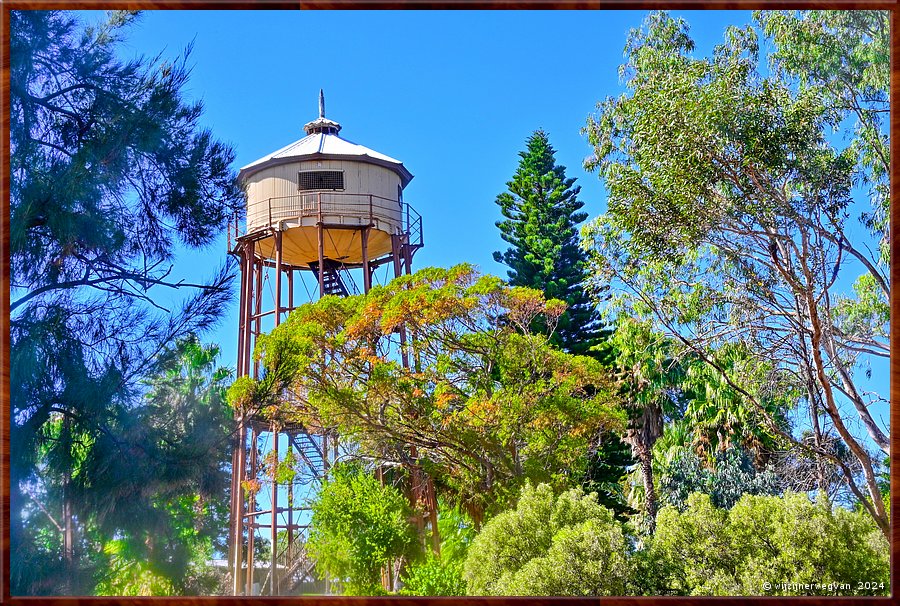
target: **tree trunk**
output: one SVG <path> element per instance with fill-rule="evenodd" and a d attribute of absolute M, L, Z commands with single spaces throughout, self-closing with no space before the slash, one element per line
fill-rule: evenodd
<path fill-rule="evenodd" d="M 879 488 L 877 484 L 871 458 L 846 427 L 837 405 L 822 355 L 822 327 L 818 315 L 818 311 L 811 290 L 805 293 L 810 322 L 812 359 L 819 385 L 822 390 L 824 408 L 831 418 L 835 429 L 862 465 L 862 470 L 871 499 L 871 503 L 866 502 L 865 498 L 860 499 L 863 505 L 870 514 L 886 538 L 890 541 L 890 522 L 885 510 Z M 845 471 L 847 483 L 852 485 L 853 478 Z M 807 283 L 812 282 L 807 272 Z"/>
<path fill-rule="evenodd" d="M 67 413 L 63 419 L 63 424 L 61 445 L 65 448 L 65 454 L 68 461 L 68 466 L 64 473 L 63 482 L 63 510 L 62 514 L 64 531 L 63 536 L 63 547 L 66 576 L 64 583 L 67 593 L 73 593 L 72 584 L 75 564 L 74 533 L 72 483 L 72 468 L 74 464 L 73 450 L 72 445 L 71 420 Z"/>
<path fill-rule="evenodd" d="M 817 394 L 813 383 L 811 379 L 808 390 L 810 401 L 810 414 L 814 432 L 814 443 L 817 451 L 823 450 L 823 443 L 821 429 L 818 417 L 819 412 L 818 405 Z M 828 496 L 828 487 L 825 466 L 825 462 L 821 456 L 816 456 L 816 463 L 817 481 L 819 493 L 827 498 Z"/>
<path fill-rule="evenodd" d="M 638 455 L 645 492 L 645 499 L 644 512 L 649 530 L 652 533 L 655 529 L 655 518 L 657 511 L 657 497 L 655 489 L 652 466 L 652 454 L 650 448 L 642 448 Z"/>
<path fill-rule="evenodd" d="M 648 405 L 642 410 L 641 416 L 633 421 L 633 425 L 627 431 L 623 440 L 631 446 L 632 454 L 638 461 L 645 491 L 645 500 L 643 510 L 648 527 L 651 533 L 655 530 L 655 518 L 657 507 L 657 497 L 654 483 L 652 465 L 652 448 L 656 441 L 662 433 L 663 422 L 661 409 L 656 405 Z"/>

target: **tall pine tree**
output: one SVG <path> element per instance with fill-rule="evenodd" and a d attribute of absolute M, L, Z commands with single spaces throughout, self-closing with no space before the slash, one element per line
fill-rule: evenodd
<path fill-rule="evenodd" d="M 505 252 L 494 252 L 494 260 L 510 267 L 508 274 L 510 285 L 540 289 L 547 297 L 563 300 L 569 307 L 560 319 L 552 341 L 566 351 L 575 354 L 586 354 L 593 347 L 600 345 L 606 337 L 596 309 L 583 287 L 586 276 L 587 256 L 579 246 L 577 226 L 587 218 L 587 213 L 579 212 L 584 203 L 577 198 L 581 187 L 574 185 L 576 179 L 566 177 L 565 167 L 556 164 L 554 151 L 544 130 L 538 130 L 526 140 L 527 149 L 519 154 L 521 159 L 513 179 L 507 183 L 508 191 L 500 194 L 496 200 L 505 219 L 496 223 L 504 240 L 511 245 Z"/>
<path fill-rule="evenodd" d="M 568 308 L 559 321 L 552 339 L 555 344 L 573 354 L 588 354 L 607 364 L 613 361 L 608 339 L 612 332 L 604 328 L 595 306 L 583 287 L 587 273 L 587 255 L 579 246 L 577 226 L 587 218 L 587 213 L 580 212 L 584 203 L 577 198 L 581 188 L 575 185 L 576 178 L 566 178 L 565 167 L 556 164 L 555 153 L 544 130 L 538 130 L 526 140 L 526 150 L 519 153 L 521 159 L 513 179 L 507 183 L 508 191 L 500 194 L 496 200 L 505 219 L 496 223 L 504 240 L 511 245 L 505 252 L 494 252 L 494 260 L 509 266 L 508 276 L 510 285 L 530 287 L 542 291 L 547 297 L 566 301 Z M 615 434 L 602 434 L 597 436 L 591 449 L 588 470 L 582 480 L 585 489 L 598 493 L 601 503 L 612 508 L 620 518 L 631 512 L 623 497 L 620 482 L 632 460 L 627 445 Z M 533 327 L 540 330 L 547 327 Z"/>
<path fill-rule="evenodd" d="M 219 492 L 228 436 L 217 431 L 223 411 L 194 410 L 197 425 L 177 433 L 166 424 L 185 422 L 186 404 L 174 416 L 169 409 L 147 407 L 145 379 L 167 369 L 165 351 L 190 334 L 201 334 L 220 319 L 231 297 L 235 265 L 225 264 L 210 279 L 189 284 L 169 275 L 177 254 L 213 244 L 245 202 L 232 170 L 234 151 L 201 126 L 202 105 L 185 98 L 190 69 L 188 53 L 173 61 L 139 58 L 121 60 L 127 27 L 137 17 L 133 11 L 110 11 L 105 21 L 89 27 L 74 12 L 25 10 L 9 12 L 10 54 L 9 372 L 10 557 L 12 594 L 87 594 L 124 585 L 110 581 L 109 560 L 177 564 L 187 550 L 178 545 L 177 511 L 162 505 Z M 124 540 L 131 542 L 133 558 L 124 558 Z M 114 559 L 105 548 L 121 549 Z"/>

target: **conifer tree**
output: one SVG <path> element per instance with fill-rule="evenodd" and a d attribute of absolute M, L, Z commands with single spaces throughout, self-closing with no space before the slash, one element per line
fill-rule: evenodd
<path fill-rule="evenodd" d="M 496 200 L 505 219 L 496 223 L 504 240 L 511 245 L 505 252 L 494 252 L 494 260 L 509 267 L 508 280 L 511 285 L 534 288 L 543 292 L 546 297 L 566 301 L 568 308 L 558 321 L 552 342 L 573 354 L 588 354 L 606 364 L 612 363 L 612 351 L 607 341 L 612 331 L 605 330 L 599 319 L 599 315 L 584 288 L 587 269 L 587 257 L 579 245 L 577 225 L 586 219 L 588 213 L 580 212 L 584 204 L 578 197 L 580 186 L 575 185 L 576 178 L 566 178 L 565 167 L 556 163 L 554 150 L 545 131 L 539 129 L 526 140 L 526 150 L 519 153 L 521 160 L 512 180 L 507 183 L 508 191 L 500 194 Z M 583 480 L 586 489 L 597 492 L 602 503 L 614 509 L 618 515 L 624 515 L 629 509 L 622 496 L 619 484 L 627 466 L 633 462 L 628 455 L 628 447 L 614 434 L 597 435 Z M 532 326 L 535 331 L 546 331 L 546 326 Z"/>
<path fill-rule="evenodd" d="M 9 317 L 10 584 L 13 595 L 88 594 L 124 586 L 110 578 L 109 560 L 164 562 L 176 569 L 183 546 L 165 544 L 172 515 L 159 504 L 196 494 L 215 495 L 227 435 L 214 434 L 216 449 L 201 440 L 200 428 L 176 436 L 171 428 L 155 429 L 142 419 L 174 423 L 174 415 L 148 412 L 145 380 L 164 370 L 170 346 L 191 334 L 201 335 L 219 320 L 231 297 L 234 265 L 224 265 L 208 279 L 189 282 L 170 276 L 176 254 L 212 245 L 244 202 L 232 166 L 234 151 L 201 126 L 202 105 L 185 98 L 190 69 L 188 52 L 172 62 L 157 58 L 121 59 L 124 36 L 137 15 L 132 11 L 110 11 L 105 21 L 89 26 L 71 11 L 10 11 Z M 120 542 L 115 559 L 103 549 L 127 538 L 138 548 L 129 560 Z M 133 591 L 169 591 L 162 584 Z"/>
<path fill-rule="evenodd" d="M 502 238 L 511 246 L 504 252 L 494 252 L 494 260 L 510 267 L 508 275 L 510 285 L 529 287 L 543 292 L 546 297 L 564 300 L 569 307 L 560 319 L 552 341 L 569 353 L 584 354 L 604 340 L 605 335 L 596 310 L 583 287 L 586 275 L 586 256 L 579 246 L 577 225 L 587 218 L 587 213 L 579 212 L 584 203 L 577 198 L 581 187 L 574 185 L 575 179 L 566 177 L 564 166 L 558 165 L 546 132 L 538 130 L 527 139 L 525 151 L 520 152 L 521 159 L 513 179 L 507 183 L 508 191 L 500 194 L 496 200 L 505 219 L 496 223 Z M 547 329 L 538 325 L 537 330 Z"/>

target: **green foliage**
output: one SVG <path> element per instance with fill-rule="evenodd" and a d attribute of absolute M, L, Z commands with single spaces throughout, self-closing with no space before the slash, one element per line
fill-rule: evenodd
<path fill-rule="evenodd" d="M 878 237 L 880 246 L 879 261 L 887 266 L 889 259 L 888 240 L 890 150 L 887 118 L 889 111 L 890 54 L 889 49 L 889 11 L 756 11 L 754 18 L 762 29 L 776 44 L 769 61 L 775 70 L 818 97 L 836 122 L 848 118 L 853 122 L 853 139 L 850 145 L 854 152 L 861 184 L 867 187 L 872 206 L 860 216 L 861 222 Z"/>
<path fill-rule="evenodd" d="M 838 330 L 845 334 L 857 335 L 858 338 L 874 342 L 881 341 L 886 342 L 889 336 L 890 314 L 890 305 L 884 297 L 881 288 L 871 274 L 861 274 L 853 284 L 853 296 L 837 296 L 834 308 L 835 324 Z"/>
<path fill-rule="evenodd" d="M 853 494 L 868 492 L 870 514 L 886 535 L 889 525 L 880 500 L 873 460 L 854 431 L 855 415 L 868 438 L 887 453 L 889 436 L 869 410 L 878 397 L 861 389 L 855 374 L 870 356 L 888 356 L 883 312 L 889 293 L 886 265 L 871 250 L 872 238 L 854 229 L 850 217 L 855 205 L 855 182 L 876 176 L 857 161 L 861 148 L 877 149 L 877 139 L 845 128 L 858 113 L 847 98 L 868 89 L 874 94 L 869 117 L 879 115 L 879 99 L 886 99 L 882 63 L 858 79 L 862 55 L 881 61 L 888 55 L 879 24 L 887 14 L 852 17 L 806 13 L 771 17 L 772 59 L 783 68 L 767 71 L 760 67 L 760 32 L 751 26 L 727 28 L 723 41 L 708 57 L 694 57 L 687 24 L 664 13 L 653 13 L 628 38 L 622 75 L 627 92 L 601 102 L 584 130 L 594 150 L 585 167 L 598 171 L 609 193 L 608 212 L 584 228 L 585 245 L 591 250 L 592 280 L 622 287 L 610 310 L 652 322 L 654 330 L 678 339 L 705 368 L 704 386 L 686 414 L 702 421 L 707 440 L 729 442 L 728 432 L 743 446 L 762 454 L 776 445 L 814 452 L 821 461 L 835 461 L 828 448 L 804 443 L 785 424 L 783 412 L 806 399 L 809 423 L 823 411 L 859 464 L 842 470 Z M 829 36 L 825 72 L 817 72 L 803 30 Z M 840 297 L 841 277 L 863 266 L 866 275 L 854 300 Z M 839 91 L 827 92 L 845 70 L 853 72 Z M 880 202 L 875 197 L 867 202 L 877 216 Z M 835 129 L 847 135 L 848 144 L 841 147 Z"/>
<path fill-rule="evenodd" d="M 627 474 L 627 469 L 635 464 L 630 447 L 617 434 L 608 433 L 598 437 L 598 442 L 590 453 L 582 486 L 583 490 L 587 493 L 596 493 L 599 504 L 614 511 L 616 518 L 622 521 L 638 512 L 627 504 L 627 497 L 623 488 L 623 482 Z"/>
<path fill-rule="evenodd" d="M 257 383 L 252 377 L 245 375 L 236 379 L 232 383 L 227 392 L 227 401 L 231 407 L 237 410 L 243 410 L 247 408 L 254 399 Z"/>
<path fill-rule="evenodd" d="M 75 529 L 76 569 L 54 566 L 35 571 L 14 567 L 17 575 L 31 575 L 27 580 L 35 593 L 51 593 L 62 590 L 97 595 L 200 595 L 210 593 L 217 583 L 216 572 L 205 567 L 215 548 L 222 549 L 220 541 L 227 517 L 227 477 L 223 470 L 228 454 L 231 418 L 224 403 L 224 386 L 230 377 L 227 370 L 215 367 L 218 350 L 189 337 L 162 354 L 159 373 L 146 381 L 148 392 L 140 406 L 131 408 L 127 417 L 112 420 L 115 436 L 127 442 L 115 446 L 128 447 L 129 459 L 121 459 L 104 434 L 93 438 L 73 436 L 73 467 L 68 491 L 76 512 L 87 512 Z M 24 518 L 23 531 L 31 534 L 36 557 L 59 559 L 63 529 L 43 526 L 64 504 L 38 484 L 31 496 L 42 505 Z M 49 435 L 68 441 L 73 428 L 60 416 L 48 423 Z"/>
<path fill-rule="evenodd" d="M 157 374 L 145 381 L 149 390 L 144 405 L 131 411 L 135 424 L 130 433 L 134 448 L 131 460 L 114 463 L 98 454 L 103 450 L 92 449 L 79 465 L 76 481 L 103 482 L 102 469 L 124 473 L 130 466 L 139 465 L 141 471 L 133 470 L 121 484 L 144 495 L 148 502 L 135 504 L 129 496 L 111 490 L 105 493 L 102 502 L 93 502 L 88 494 L 79 498 L 90 511 L 98 511 L 104 514 L 88 532 L 89 540 L 101 543 L 95 592 L 100 595 L 180 595 L 204 595 L 214 590 L 218 581 L 215 571 L 206 567 L 215 549 L 224 550 L 222 538 L 227 522 L 227 477 L 224 467 L 229 458 L 231 415 L 225 403 L 225 386 L 231 378 L 230 371 L 217 366 L 219 351 L 216 346 L 203 346 L 195 336 L 179 341 L 161 355 L 161 366 Z M 167 467 L 166 461 L 178 462 L 177 466 Z"/>
<path fill-rule="evenodd" d="M 267 371 L 262 381 L 233 388 L 233 393 L 256 394 L 245 405 L 311 426 L 332 427 L 358 445 L 361 454 L 402 465 L 416 462 L 434 481 L 439 494 L 453 505 L 460 505 L 477 520 L 483 513 L 502 509 L 526 478 L 565 486 L 583 474 L 589 440 L 599 432 L 621 427 L 623 416 L 613 400 L 611 376 L 595 359 L 560 352 L 543 336 L 529 332 L 537 316 L 553 323 L 565 309 L 561 301 L 547 300 L 536 290 L 504 285 L 497 277 L 479 275 L 468 265 L 448 269 L 428 268 L 372 289 L 367 295 L 343 298 L 327 297 L 296 309 L 284 324 L 259 339 L 257 352 Z M 277 407 L 273 403 L 282 388 L 302 388 L 309 405 Z M 409 367 L 401 365 L 397 328 L 405 326 Z"/>
<path fill-rule="evenodd" d="M 826 501 L 812 503 L 806 494 L 788 494 L 783 497 L 744 495 L 731 510 L 717 509 L 708 495 L 694 494 L 689 497 L 685 511 L 681 512 L 672 507 L 663 508 L 659 513 L 657 530 L 649 547 L 655 559 L 666 571 L 669 586 L 675 593 L 693 595 L 886 595 L 889 591 L 889 568 L 888 543 L 867 515 L 832 506 Z M 873 582 L 884 585 L 875 591 L 857 586 L 861 582 Z M 781 587 L 781 583 L 814 584 L 812 589 Z M 850 587 L 835 587 L 846 582 Z"/>
<path fill-rule="evenodd" d="M 681 449 L 659 473 L 659 490 L 661 503 L 683 510 L 687 504 L 688 497 L 693 493 L 701 493 L 709 495 L 713 506 L 729 510 L 744 494 L 759 495 L 774 495 L 779 493 L 779 480 L 772 468 L 767 468 L 761 471 L 755 468 L 746 452 L 738 447 L 733 447 L 716 453 L 712 465 L 708 466 L 697 454 L 687 449 Z"/>
<path fill-rule="evenodd" d="M 428 596 L 466 596 L 466 584 L 463 578 L 460 565 L 446 564 L 442 558 L 429 553 L 424 560 L 413 563 L 408 567 L 403 579 L 404 585 L 400 592 L 401 595 Z"/>
<path fill-rule="evenodd" d="M 472 520 L 461 511 L 459 507 L 448 507 L 442 503 L 438 513 L 438 526 L 441 539 L 441 561 L 450 565 L 462 566 L 472 541 L 476 534 L 475 528 Z"/>
<path fill-rule="evenodd" d="M 755 355 L 745 341 L 727 342 L 709 353 L 710 363 L 695 359 L 687 366 L 684 387 L 687 396 L 683 419 L 691 428 L 691 446 L 711 462 L 718 452 L 737 446 L 747 450 L 757 462 L 763 461 L 778 449 L 782 441 L 767 421 L 773 422 L 776 428 L 788 431 L 790 427 L 787 417 L 803 395 L 792 372 L 779 368 L 778 362 Z"/>
<path fill-rule="evenodd" d="M 627 558 L 628 542 L 621 525 L 615 520 L 611 511 L 597 504 L 595 495 L 586 495 L 579 489 L 570 490 L 555 498 L 550 485 L 542 484 L 536 487 L 526 486 L 523 490 L 516 508 L 499 514 L 488 522 L 472 543 L 465 565 L 464 572 L 469 593 L 475 595 L 623 595 L 629 571 Z"/>
<path fill-rule="evenodd" d="M 148 596 L 207 595 L 220 590 L 221 579 L 209 563 L 213 558 L 215 541 L 222 527 L 209 528 L 209 519 L 214 515 L 210 506 L 193 494 L 175 500 L 164 507 L 172 519 L 173 531 L 172 546 L 166 549 L 168 559 L 163 561 L 147 559 L 146 553 L 129 538 L 116 539 L 103 541 L 101 550 L 102 564 L 98 569 L 94 594 L 101 596 Z M 224 503 L 219 505 L 218 520 L 224 526 L 226 511 Z"/>
<path fill-rule="evenodd" d="M 632 455 L 638 464 L 636 472 L 641 477 L 640 498 L 635 498 L 635 490 L 625 496 L 630 507 L 641 510 L 647 530 L 652 530 L 657 507 L 656 488 L 653 476 L 652 453 L 655 442 L 662 435 L 666 420 L 680 415 L 684 406 L 685 361 L 679 358 L 674 341 L 653 330 L 651 324 L 633 318 L 621 317 L 610 341 L 610 349 L 615 355 L 612 366 L 616 373 L 619 394 L 630 419 L 622 440 L 630 446 Z"/>
<path fill-rule="evenodd" d="M 161 364 L 156 374 L 144 382 L 148 391 L 140 405 L 129 410 L 129 415 L 110 424 L 130 454 L 126 461 L 115 455 L 117 451 L 104 445 L 105 435 L 90 439 L 78 436 L 60 415 L 48 424 L 49 435 L 59 441 L 74 438 L 71 450 L 75 459 L 68 489 L 76 510 L 91 513 L 75 529 L 76 569 L 54 566 L 34 571 L 13 567 L 19 575 L 29 574 L 34 592 L 49 593 L 64 588 L 71 592 L 104 595 L 204 595 L 216 590 L 217 573 L 206 566 L 214 550 L 225 548 L 221 541 L 227 518 L 227 477 L 223 469 L 229 455 L 230 414 L 224 403 L 224 387 L 230 377 L 228 370 L 216 366 L 218 350 L 192 337 L 179 341 L 160 356 Z M 44 526 L 64 504 L 38 484 L 31 496 L 40 506 L 24 519 L 24 531 L 31 534 L 37 558 L 57 558 L 62 546 L 62 528 Z"/>
<path fill-rule="evenodd" d="M 296 476 L 296 468 L 297 460 L 295 455 L 293 449 L 289 449 L 284 458 L 279 461 L 275 472 L 275 480 L 277 484 L 284 485 L 292 482 Z"/>
<path fill-rule="evenodd" d="M 475 535 L 474 525 L 458 507 L 448 507 L 442 503 L 438 513 L 438 527 L 441 540 L 439 557 L 428 551 L 424 560 L 414 561 L 409 565 L 403 578 L 404 586 L 400 593 L 404 595 L 439 596 L 465 596 L 466 585 L 463 575 L 463 566 L 469 547 Z"/>
<path fill-rule="evenodd" d="M 610 344 L 615 356 L 613 364 L 618 382 L 620 396 L 627 401 L 629 416 L 635 421 L 652 409 L 652 414 L 661 418 L 680 414 L 683 407 L 686 373 L 686 365 L 679 358 L 680 351 L 674 340 L 654 330 L 651 323 L 623 316 L 618 322 Z M 645 440 L 651 446 L 661 430 L 661 426 L 650 431 L 654 438 Z"/>
<path fill-rule="evenodd" d="M 556 164 L 554 150 L 545 131 L 538 130 L 526 140 L 527 149 L 519 154 L 521 159 L 513 179 L 507 183 L 509 191 L 499 195 L 496 200 L 505 219 L 496 223 L 502 238 L 512 246 L 503 253 L 494 252 L 494 260 L 509 266 L 509 285 L 539 289 L 547 298 L 565 301 L 568 307 L 559 319 L 552 337 L 553 343 L 572 353 L 584 354 L 601 345 L 605 335 L 595 305 L 584 290 L 587 258 L 578 241 L 577 225 L 587 219 L 587 213 L 579 212 L 585 203 L 577 199 L 581 187 L 574 186 L 575 178 L 566 178 L 565 167 Z M 549 328 L 538 318 L 533 330 L 548 332 Z"/>
<path fill-rule="evenodd" d="M 312 517 L 307 548 L 316 563 L 316 568 L 320 575 L 335 578 L 343 587 L 343 593 L 347 595 L 379 595 L 384 593 L 381 583 L 381 568 L 389 566 L 396 560 L 414 555 L 417 547 L 415 531 L 409 521 L 412 513 L 403 495 L 390 485 L 383 486 L 369 473 L 359 466 L 350 463 L 334 466 L 312 504 Z"/>
<path fill-rule="evenodd" d="M 175 589 L 172 583 L 165 576 L 155 572 L 147 563 L 142 561 L 134 554 L 130 552 L 127 542 L 119 540 L 114 540 L 104 544 L 103 553 L 109 560 L 103 574 L 108 578 L 101 579 L 97 584 L 96 589 L 97 595 L 106 596 L 145 596 L 149 595 L 160 596 L 168 596 L 175 595 Z"/>
<path fill-rule="evenodd" d="M 141 404 L 142 380 L 166 366 L 159 354 L 179 339 L 213 326 L 230 297 L 231 276 L 225 266 L 208 282 L 186 285 L 167 278 L 176 245 L 192 249 L 209 244 L 223 231 L 228 219 L 242 207 L 242 196 L 234 181 L 232 150 L 199 126 L 202 107 L 183 98 L 189 71 L 186 57 L 173 61 L 115 58 L 134 12 L 112 11 L 103 25 L 83 29 L 70 12 L 10 11 L 10 345 L 10 402 L 11 558 L 16 565 L 10 581 L 13 594 L 91 593 L 98 545 L 141 524 L 155 534 L 158 520 L 168 517 L 151 503 L 171 480 L 175 492 L 199 478 L 204 491 L 210 484 L 205 465 L 219 461 L 196 455 L 203 449 L 187 437 L 184 446 L 161 442 L 162 427 L 145 426 L 155 404 Z M 162 311 L 161 288 L 192 287 L 193 294 L 170 311 Z M 46 534 L 63 531 L 68 521 L 74 521 L 74 541 L 68 554 L 59 540 L 51 549 Z M 177 422 L 177 411 L 170 411 L 168 422 Z"/>

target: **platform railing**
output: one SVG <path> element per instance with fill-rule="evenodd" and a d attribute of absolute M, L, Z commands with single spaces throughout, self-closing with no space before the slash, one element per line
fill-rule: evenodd
<path fill-rule="evenodd" d="M 423 245 L 422 216 L 408 203 L 379 196 L 375 194 L 335 192 L 311 192 L 288 196 L 267 198 L 248 205 L 245 229 L 241 232 L 239 220 L 236 216 L 229 226 L 229 249 L 232 241 L 244 235 L 264 230 L 280 221 L 310 217 L 315 217 L 321 221 L 325 218 L 336 217 L 358 219 L 361 224 L 375 225 L 386 223 L 400 229 L 398 231 L 409 235 L 409 243 L 416 246 Z"/>

